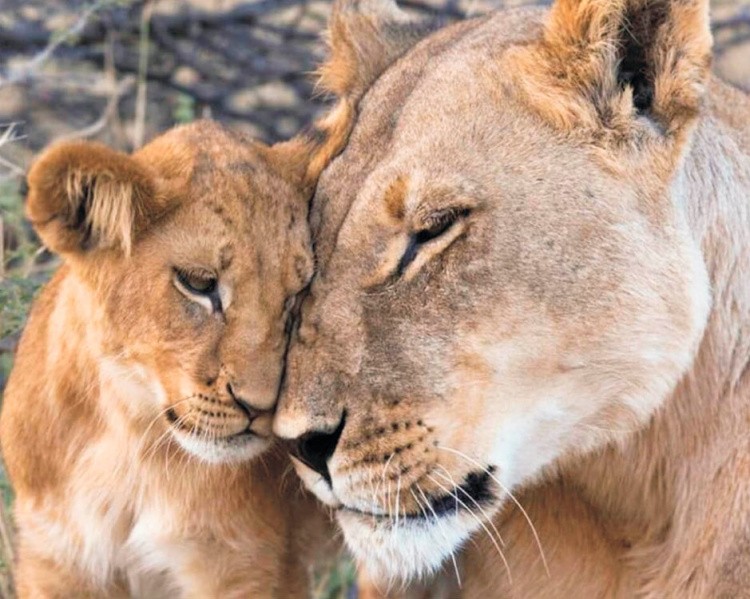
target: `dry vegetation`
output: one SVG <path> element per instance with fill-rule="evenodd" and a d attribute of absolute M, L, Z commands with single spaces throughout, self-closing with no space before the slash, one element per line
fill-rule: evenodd
<path fill-rule="evenodd" d="M 32 156 L 49 142 L 63 138 L 94 138 L 124 150 L 131 150 L 172 125 L 211 116 L 270 142 L 288 137 L 310 121 L 326 100 L 315 96 L 310 73 L 325 51 L 320 39 L 331 0 L 161 0 L 157 2 L 138 0 L 55 0 L 4 0 L 0 13 L 0 398 L 30 301 L 56 265 L 56 260 L 44 251 L 23 219 L 21 182 Z M 750 0 L 713 0 L 717 71 L 736 85 L 750 91 Z M 400 3 L 415 12 L 441 14 L 447 21 L 503 5 L 544 4 L 544 0 L 405 0 Z M 12 492 L 0 469 L 0 599 L 13 597 L 9 564 L 13 561 L 11 510 Z M 316 580 L 316 598 L 352 597 L 353 566 L 344 560 Z"/>

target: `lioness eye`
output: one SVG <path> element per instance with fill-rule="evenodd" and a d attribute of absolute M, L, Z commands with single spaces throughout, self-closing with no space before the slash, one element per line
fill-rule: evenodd
<path fill-rule="evenodd" d="M 399 263 L 397 271 L 400 276 L 409 264 L 413 261 L 418 253 L 421 246 L 439 237 L 445 233 L 459 220 L 467 217 L 471 211 L 468 208 L 458 209 L 454 209 L 441 211 L 434 214 L 427 219 L 426 226 L 410 235 L 409 242 L 405 251 Z"/>

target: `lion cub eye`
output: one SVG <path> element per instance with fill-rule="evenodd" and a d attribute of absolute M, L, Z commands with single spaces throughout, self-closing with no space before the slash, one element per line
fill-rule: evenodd
<path fill-rule="evenodd" d="M 178 268 L 174 268 L 174 275 L 175 285 L 180 292 L 187 297 L 203 305 L 210 311 L 221 311 L 221 300 L 218 291 L 218 281 L 216 276 L 211 273 L 204 271 L 194 271 Z"/>
<path fill-rule="evenodd" d="M 180 283 L 190 292 L 198 294 L 209 294 L 215 290 L 217 286 L 217 279 L 211 275 L 198 274 L 177 270 L 176 275 Z"/>
<path fill-rule="evenodd" d="M 465 219 L 470 213 L 472 209 L 466 208 L 444 210 L 433 214 L 425 220 L 425 227 L 415 232 L 410 235 L 407 247 L 398 265 L 397 272 L 400 276 L 409 265 L 413 262 L 422 246 L 445 234 L 460 220 Z"/>

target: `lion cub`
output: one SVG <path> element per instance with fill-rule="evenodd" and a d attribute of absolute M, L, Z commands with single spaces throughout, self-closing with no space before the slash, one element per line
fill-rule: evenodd
<path fill-rule="evenodd" d="M 280 484 L 287 464 L 281 451 L 271 449 L 271 416 L 280 382 L 286 343 L 285 324 L 292 299 L 310 279 L 313 266 L 307 222 L 307 201 L 318 173 L 345 140 L 346 128 L 333 118 L 322 131 L 271 147 L 248 141 L 208 121 L 173 129 L 130 156 L 91 142 L 57 144 L 43 153 L 30 170 L 27 216 L 47 247 L 62 256 L 65 262 L 35 302 L 5 395 L 0 428 L 4 458 L 17 495 L 15 511 L 19 530 L 17 580 L 20 597 L 162 596 L 219 597 L 300 597 L 308 594 L 303 550 L 305 536 L 324 524 L 312 502 L 291 485 Z"/>

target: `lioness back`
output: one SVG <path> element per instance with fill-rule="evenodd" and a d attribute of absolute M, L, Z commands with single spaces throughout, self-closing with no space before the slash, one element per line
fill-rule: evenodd
<path fill-rule="evenodd" d="M 46 246 L 65 260 L 34 304 L 5 393 L 0 432 L 8 473 L 16 491 L 15 515 L 19 530 L 17 580 L 20 597 L 169 596 L 179 593 L 194 597 L 301 597 L 308 593 L 305 548 L 324 529 L 325 519 L 293 481 L 282 484 L 288 461 L 271 438 L 271 416 L 282 373 L 288 311 L 294 297 L 313 273 L 306 210 L 315 160 L 337 140 L 322 135 L 318 147 L 307 138 L 269 147 L 233 134 L 212 122 L 200 122 L 167 132 L 130 157 L 97 144 L 77 142 L 52 146 L 35 162 L 28 176 L 27 214 Z"/>

